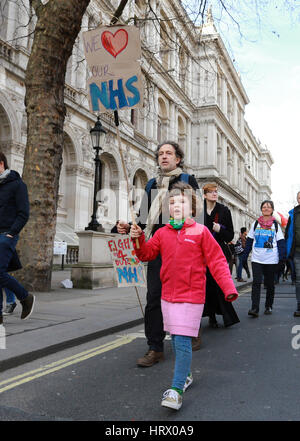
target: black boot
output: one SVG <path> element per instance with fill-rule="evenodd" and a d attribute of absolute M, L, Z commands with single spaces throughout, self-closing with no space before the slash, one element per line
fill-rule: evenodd
<path fill-rule="evenodd" d="M 297 309 L 294 313 L 294 317 L 300 317 L 300 303 L 297 304 Z"/>
<path fill-rule="evenodd" d="M 213 316 L 209 316 L 209 326 L 213 328 L 218 328 L 218 323 L 215 315 L 211 315 Z"/>
<path fill-rule="evenodd" d="M 21 317 L 22 320 L 26 320 L 31 314 L 34 308 L 35 298 L 35 296 L 30 293 L 29 293 L 27 297 L 23 300 L 20 302 L 22 306 L 22 310 Z"/>

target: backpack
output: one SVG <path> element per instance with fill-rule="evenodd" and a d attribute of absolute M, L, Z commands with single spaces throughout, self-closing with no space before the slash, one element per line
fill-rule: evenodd
<path fill-rule="evenodd" d="M 146 186 L 145 190 L 148 196 L 149 196 L 149 194 L 153 185 L 156 180 L 156 178 L 153 178 L 149 180 Z M 182 181 L 188 183 L 189 183 L 189 177 L 190 175 L 186 173 L 182 173 L 180 176 L 180 181 Z"/>
<path fill-rule="evenodd" d="M 242 253 L 243 253 L 244 249 L 242 246 L 241 239 L 238 239 L 235 245 L 234 246 L 235 253 L 238 255 Z"/>

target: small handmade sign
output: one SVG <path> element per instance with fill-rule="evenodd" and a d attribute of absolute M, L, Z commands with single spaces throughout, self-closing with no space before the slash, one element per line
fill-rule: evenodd
<path fill-rule="evenodd" d="M 53 254 L 56 255 L 66 255 L 67 253 L 67 243 L 64 241 L 54 241 Z"/>
<path fill-rule="evenodd" d="M 133 247 L 132 242 L 130 237 L 123 234 L 121 238 L 113 239 L 108 240 L 108 247 L 110 251 L 114 266 L 115 271 L 117 277 L 118 287 L 141 286 L 146 286 L 146 280 L 144 266 L 137 256 Z"/>
<path fill-rule="evenodd" d="M 143 100 L 143 88 L 140 65 L 138 61 L 141 56 L 141 48 L 139 30 L 133 26 L 111 26 L 107 27 L 100 27 L 94 30 L 83 33 L 83 40 L 86 59 L 92 76 L 87 81 L 90 111 L 104 112 L 137 107 L 142 106 Z"/>

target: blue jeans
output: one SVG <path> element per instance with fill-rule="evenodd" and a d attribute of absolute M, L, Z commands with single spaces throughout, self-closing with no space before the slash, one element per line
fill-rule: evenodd
<path fill-rule="evenodd" d="M 4 290 L 6 294 L 6 303 L 7 305 L 16 303 L 16 298 L 13 292 L 11 291 L 7 288 L 4 289 Z"/>
<path fill-rule="evenodd" d="M 173 349 L 175 356 L 175 366 L 173 379 L 172 386 L 178 389 L 183 390 L 184 385 L 187 377 L 191 370 L 192 354 L 192 337 L 177 335 L 172 335 L 172 343 Z"/>
<path fill-rule="evenodd" d="M 13 255 L 18 241 L 18 235 L 14 236 L 13 238 L 7 237 L 6 233 L 0 233 L 0 315 L 2 315 L 3 296 L 2 292 L 2 288 L 7 288 L 15 294 L 19 301 L 23 300 L 29 295 L 26 289 L 13 277 L 7 273 L 8 266 Z"/>
<path fill-rule="evenodd" d="M 243 254 L 245 253 L 242 253 L 237 256 L 239 260 L 239 262 L 237 270 L 237 278 L 240 279 L 242 278 L 243 261 Z"/>

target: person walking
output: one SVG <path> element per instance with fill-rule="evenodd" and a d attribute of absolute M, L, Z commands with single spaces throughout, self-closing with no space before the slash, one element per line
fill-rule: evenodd
<path fill-rule="evenodd" d="M 237 275 L 237 267 L 236 256 L 237 258 L 235 251 L 235 245 L 231 240 L 228 244 L 231 254 L 231 259 L 229 261 L 229 267 L 231 275 L 233 271 L 233 267 L 235 264 L 235 270 Z"/>
<path fill-rule="evenodd" d="M 247 261 L 244 261 L 243 256 L 244 251 L 246 243 L 247 235 L 247 231 L 245 227 L 242 227 L 240 231 L 240 236 L 235 245 L 235 251 L 238 257 L 239 261 L 238 267 L 237 270 L 237 281 L 240 282 L 244 282 L 246 281 L 242 279 L 242 269 L 244 268 L 247 274 L 247 277 L 250 278 L 250 272 L 248 266 Z"/>
<path fill-rule="evenodd" d="M 287 257 L 290 263 L 291 270 L 292 276 L 292 281 L 295 282 L 296 288 L 296 295 L 297 307 L 294 313 L 294 317 L 300 317 L 300 190 L 297 194 L 297 200 L 298 204 L 296 207 L 289 211 L 289 216 L 288 223 L 286 227 L 285 234 L 287 253 Z"/>
<path fill-rule="evenodd" d="M 29 216 L 29 204 L 26 184 L 22 180 L 18 172 L 9 169 L 6 156 L 0 151 L 0 324 L 3 324 L 3 317 L 2 313 L 3 299 L 2 289 L 6 288 L 13 292 L 22 305 L 21 319 L 26 319 L 31 315 L 34 305 L 35 297 L 24 288 L 15 278 L 8 274 L 12 262 L 16 257 L 16 253 L 15 249 L 18 241 L 20 232 L 28 220 Z"/>
<path fill-rule="evenodd" d="M 182 167 L 184 160 L 184 154 L 179 145 L 172 141 L 166 141 L 157 146 L 156 155 L 156 159 L 159 169 L 158 177 L 152 179 L 147 183 L 144 196 L 142 200 L 138 217 L 136 221 L 139 226 L 145 231 L 146 238 L 149 239 L 154 233 L 165 225 L 168 219 L 168 213 L 164 213 L 164 200 L 169 190 L 176 183 L 183 180 L 192 186 L 195 190 L 199 189 L 197 182 L 194 176 L 183 173 Z M 161 282 L 160 278 L 161 262 L 161 258 L 158 253 L 157 258 L 148 263 L 147 278 L 147 289 L 145 313 L 145 333 L 148 345 L 148 349 L 144 356 L 137 360 L 137 365 L 141 367 L 150 367 L 163 359 L 164 343 L 165 333 L 163 329 L 163 321 L 161 307 Z M 118 233 L 127 234 L 130 229 L 129 223 L 120 220 L 117 226 Z"/>
<path fill-rule="evenodd" d="M 217 202 L 218 198 L 218 185 L 214 182 L 205 184 L 203 187 L 204 203 L 204 223 L 220 246 L 225 256 L 228 263 L 231 261 L 231 253 L 228 244 L 234 237 L 234 233 L 231 214 L 230 210 L 224 205 Z M 203 317 L 209 316 L 209 325 L 214 328 L 218 328 L 218 323 L 215 314 L 222 315 L 225 328 L 228 327 L 239 322 L 240 321 L 231 303 L 225 302 L 224 297 L 220 288 L 212 276 L 209 267 L 207 270 L 206 293 L 206 300 L 203 315 Z"/>
<path fill-rule="evenodd" d="M 273 216 L 274 206 L 273 201 L 266 200 L 261 203 L 261 209 L 262 215 L 251 226 L 247 239 L 243 257 L 245 261 L 252 249 L 252 256 L 251 261 L 253 278 L 251 298 L 252 302 L 251 308 L 248 312 L 248 316 L 259 317 L 260 297 L 262 280 L 264 277 L 264 283 L 266 287 L 266 292 L 265 309 L 264 314 L 268 315 L 272 313 L 275 291 L 274 277 L 276 269 L 283 266 L 286 258 L 285 242 L 281 228 Z"/>
<path fill-rule="evenodd" d="M 179 182 L 172 187 L 169 197 L 169 207 L 170 219 L 166 226 L 157 230 L 153 237 L 146 242 L 145 235 L 139 226 L 133 225 L 130 232 L 132 238 L 139 238 L 139 248 L 134 244 L 136 254 L 141 261 L 153 261 L 160 253 L 162 261 L 161 275 L 162 285 L 162 296 L 161 300 L 164 326 L 164 331 L 171 334 L 173 348 L 175 356 L 175 369 L 171 388 L 164 393 L 161 403 L 162 406 L 177 410 L 181 409 L 183 392 L 192 384 L 193 380 L 191 371 L 192 353 L 192 337 L 197 337 L 205 301 L 206 271 L 206 265 L 208 265 L 213 276 L 217 281 L 223 291 L 223 295 L 228 302 L 235 300 L 238 296 L 235 286 L 232 280 L 227 262 L 220 247 L 206 227 L 197 223 L 191 218 L 195 216 L 196 196 L 191 186 Z"/>

